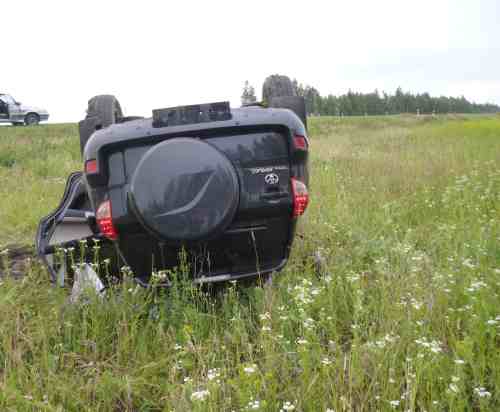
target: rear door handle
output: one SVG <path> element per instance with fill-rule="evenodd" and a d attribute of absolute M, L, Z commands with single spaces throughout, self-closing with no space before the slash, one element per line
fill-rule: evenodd
<path fill-rule="evenodd" d="M 272 200 L 284 198 L 288 197 L 289 193 L 285 191 L 275 191 L 271 192 L 267 192 L 260 195 L 260 198 L 264 200 Z"/>

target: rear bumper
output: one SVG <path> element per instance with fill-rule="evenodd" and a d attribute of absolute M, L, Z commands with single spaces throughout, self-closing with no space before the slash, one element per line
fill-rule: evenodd
<path fill-rule="evenodd" d="M 40 121 L 47 121 L 49 118 L 49 114 L 39 114 Z"/>
<path fill-rule="evenodd" d="M 255 278 L 261 277 L 269 274 L 273 272 L 278 272 L 282 270 L 286 264 L 288 259 L 283 259 L 279 264 L 273 267 L 268 268 L 261 271 L 257 271 L 246 273 L 226 274 L 222 274 L 210 276 L 204 276 L 194 279 L 194 283 L 200 284 L 204 284 L 222 282 L 244 279 Z"/>

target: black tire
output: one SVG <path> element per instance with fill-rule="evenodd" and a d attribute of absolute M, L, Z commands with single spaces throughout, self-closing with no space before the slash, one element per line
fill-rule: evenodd
<path fill-rule="evenodd" d="M 290 96 L 297 96 L 297 93 L 290 78 L 286 76 L 275 74 L 277 75 L 272 75 L 266 78 L 263 85 L 263 89 L 262 93 L 263 101 L 269 104 L 273 98 L 279 97 Z"/>
<path fill-rule="evenodd" d="M 27 126 L 38 125 L 40 121 L 40 117 L 35 113 L 29 113 L 25 116 L 24 123 Z"/>
<path fill-rule="evenodd" d="M 90 99 L 88 103 L 87 118 L 95 116 L 99 117 L 100 121 L 100 127 L 103 128 L 110 126 L 112 124 L 119 122 L 123 116 L 122 110 L 120 104 L 114 95 L 99 95 Z"/>
<path fill-rule="evenodd" d="M 123 113 L 120 104 L 114 95 L 99 95 L 92 98 L 88 101 L 88 105 L 86 118 L 79 123 L 80 144 L 82 153 L 87 142 L 90 137 L 95 131 L 119 122 L 123 119 Z"/>
<path fill-rule="evenodd" d="M 24 124 L 21 122 L 12 122 L 12 126 L 20 126 Z"/>
<path fill-rule="evenodd" d="M 269 107 L 290 109 L 292 111 L 300 118 L 306 128 L 307 128 L 307 119 L 305 101 L 303 97 L 297 95 L 297 92 L 291 80 L 287 76 L 279 75 L 272 75 L 265 79 L 263 87 L 263 100 Z"/>

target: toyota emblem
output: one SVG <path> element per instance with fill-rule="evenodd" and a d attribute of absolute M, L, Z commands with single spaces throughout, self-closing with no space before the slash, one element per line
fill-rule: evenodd
<path fill-rule="evenodd" d="M 274 185 L 278 183 L 279 181 L 279 177 L 278 175 L 274 173 L 270 173 L 265 176 L 265 183 L 269 185 Z"/>

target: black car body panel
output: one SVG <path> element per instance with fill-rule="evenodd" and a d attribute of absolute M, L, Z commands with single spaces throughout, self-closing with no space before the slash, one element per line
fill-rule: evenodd
<path fill-rule="evenodd" d="M 179 115 L 170 127 L 156 118 L 133 120 L 95 131 L 84 146 L 84 163 L 93 162 L 94 168 L 75 179 L 86 188 L 86 210 L 96 213 L 103 202 L 109 202 L 112 207 L 112 220 L 118 234 L 117 239 L 107 242 L 115 245 L 117 266 L 129 265 L 139 281 L 147 284 L 152 271 L 173 269 L 187 260 L 195 282 L 212 282 L 263 275 L 284 268 L 293 241 L 297 219 L 292 214 L 293 207 L 292 178 L 308 184 L 308 145 L 304 123 L 291 111 L 286 109 L 243 107 L 225 112 L 212 121 L 200 112 L 200 122 L 181 124 L 186 119 Z M 46 218 L 37 237 L 39 245 L 46 246 L 49 226 L 63 222 L 64 211 L 74 207 L 66 200 L 53 217 Z M 306 147 L 296 148 L 294 136 L 301 136 Z M 190 107 L 180 113 L 198 114 Z M 90 220 L 87 226 L 95 232 Z"/>

